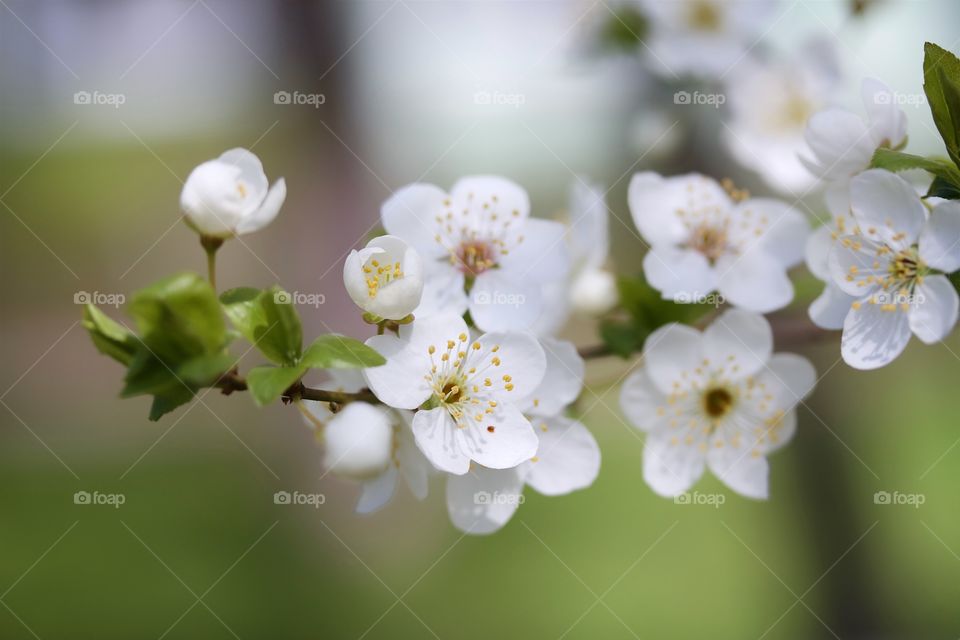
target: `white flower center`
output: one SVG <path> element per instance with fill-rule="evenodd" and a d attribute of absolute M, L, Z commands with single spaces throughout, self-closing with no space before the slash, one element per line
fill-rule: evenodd
<path fill-rule="evenodd" d="M 499 355 L 500 345 L 494 345 L 486 351 L 480 342 L 468 343 L 468 334 L 462 333 L 454 340 L 447 340 L 445 350 L 441 351 L 434 345 L 430 345 L 427 350 L 431 363 L 430 373 L 424 376 L 433 391 L 433 399 L 440 406 L 445 408 L 460 428 L 468 426 L 465 420 L 471 419 L 478 423 L 483 422 L 486 416 L 493 414 L 498 402 L 488 397 L 491 391 L 501 388 L 508 392 L 514 391 L 514 383 L 511 374 L 500 373 L 504 364 Z M 496 430 L 492 425 L 486 428 L 491 433 Z M 490 375 L 492 369 L 497 370 L 497 375 Z"/>
<path fill-rule="evenodd" d="M 864 243 L 856 237 L 845 237 L 840 241 L 843 246 L 873 258 L 869 268 L 863 269 L 853 264 L 847 269 L 846 280 L 866 290 L 870 287 L 879 287 L 880 291 L 872 294 L 866 300 L 869 304 L 878 305 L 882 311 L 909 311 L 914 300 L 914 294 L 917 286 L 922 284 L 925 276 L 929 270 L 925 262 L 920 258 L 917 246 L 895 249 L 885 244 Z M 856 301 L 851 304 L 855 310 L 862 306 L 862 301 Z M 898 240 L 902 234 L 897 234 L 893 240 Z M 870 229 L 871 235 L 876 232 Z"/>
<path fill-rule="evenodd" d="M 520 217 L 520 210 L 505 211 L 497 195 L 491 194 L 486 201 L 469 192 L 465 200 L 455 201 L 449 198 L 445 200 L 443 213 L 435 217 L 436 231 L 434 240 L 448 251 L 450 263 L 469 276 L 475 276 L 497 266 L 501 258 L 523 241 L 525 237 L 512 233 L 511 225 Z"/>

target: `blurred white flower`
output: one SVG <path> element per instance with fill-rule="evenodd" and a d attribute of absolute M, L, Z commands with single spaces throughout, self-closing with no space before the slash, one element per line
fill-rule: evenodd
<path fill-rule="evenodd" d="M 644 273 L 649 283 L 667 299 L 685 303 L 703 301 L 715 290 L 725 301 L 749 310 L 764 313 L 784 307 L 792 300 L 794 289 L 785 271 L 801 261 L 809 228 L 805 217 L 785 203 L 774 199 L 754 198 L 735 203 L 716 181 L 698 174 L 664 178 L 653 172 L 635 174 L 629 186 L 628 201 L 634 222 L 643 237 L 651 246 L 643 261 Z"/>
<path fill-rule="evenodd" d="M 847 294 L 833 283 L 829 267 L 829 254 L 837 238 L 846 234 L 852 224 L 850 215 L 831 216 L 831 221 L 815 229 L 807 239 L 805 257 L 807 266 L 813 276 L 825 283 L 823 291 L 811 304 L 808 310 L 808 315 L 814 323 L 821 328 L 831 330 L 840 330 L 855 298 Z"/>
<path fill-rule="evenodd" d="M 536 453 L 538 439 L 530 423 L 516 403 L 535 389 L 544 377 L 545 355 L 535 338 L 523 333 L 489 333 L 471 341 L 468 327 L 461 317 L 453 315 L 436 315 L 400 327 L 399 336 L 381 335 L 371 337 L 366 343 L 387 358 L 387 364 L 363 370 L 369 387 L 384 404 L 399 409 L 417 410 L 412 425 L 417 445 L 435 467 L 453 474 L 466 474 L 471 460 L 490 468 L 511 468 L 529 459 Z"/>
<path fill-rule="evenodd" d="M 800 160 L 798 154 L 807 149 L 804 135 L 808 119 L 827 104 L 841 80 L 833 38 L 817 38 L 803 44 L 790 58 L 761 61 L 754 58 L 743 61 L 727 79 L 726 90 L 731 117 L 723 131 L 724 139 L 732 155 L 744 166 L 756 172 L 771 186 L 781 192 L 799 196 L 815 184 L 816 180 Z"/>
<path fill-rule="evenodd" d="M 874 369 L 888 364 L 904 350 L 912 334 L 928 345 L 944 339 L 957 322 L 960 298 L 945 274 L 960 269 L 960 203 L 948 201 L 938 205 L 929 213 L 913 186 L 899 176 L 881 169 L 870 169 L 856 176 L 850 183 L 851 211 L 855 225 L 836 241 L 829 253 L 829 270 L 835 287 L 854 299 L 844 319 L 841 352 L 847 364 L 859 369 Z"/>
<path fill-rule="evenodd" d="M 705 77 L 723 77 L 742 61 L 763 34 L 776 19 L 777 0 L 639 0 L 650 22 L 650 35 L 647 42 L 650 66 L 656 73 L 672 77 L 676 75 L 691 75 Z"/>
<path fill-rule="evenodd" d="M 419 305 L 423 288 L 423 271 L 422 262 L 418 252 L 398 237 L 386 235 L 371 240 L 364 249 L 351 251 L 344 264 L 343 279 L 347 292 L 356 304 L 363 310 L 385 319 L 400 320 L 406 317 Z"/>
<path fill-rule="evenodd" d="M 601 454 L 598 445 L 589 430 L 582 424 L 563 415 L 564 410 L 578 397 L 583 386 L 584 362 L 571 343 L 547 338 L 540 340 L 547 358 L 546 374 L 537 389 L 521 402 L 521 408 L 538 430 L 539 444 L 536 456 L 512 469 L 496 470 L 473 465 L 467 474 L 449 476 L 447 480 L 447 505 L 451 520 L 458 529 L 473 534 L 487 534 L 497 531 L 506 524 L 523 501 L 523 487 L 528 485 L 543 495 L 558 496 L 591 486 L 599 472 Z"/>
<path fill-rule="evenodd" d="M 496 176 L 475 176 L 460 179 L 448 194 L 432 184 L 413 184 L 400 189 L 384 203 L 381 213 L 386 232 L 401 238 L 417 249 L 423 257 L 426 281 L 422 303 L 413 313 L 418 317 L 441 313 L 464 313 L 468 308 L 475 325 L 485 331 L 522 330 L 529 329 L 541 314 L 543 289 L 548 284 L 563 281 L 569 267 L 563 236 L 566 229 L 558 222 L 529 218 L 529 198 L 523 189 L 511 181 Z"/>
<path fill-rule="evenodd" d="M 685 493 L 708 468 L 726 485 L 744 496 L 759 499 L 768 498 L 768 464 L 766 456 L 789 441 L 796 428 L 795 406 L 812 390 L 817 376 L 811 363 L 797 354 L 772 354 L 772 332 L 764 316 L 734 309 L 719 316 L 703 333 L 684 325 L 668 324 L 647 337 L 641 366 L 627 379 L 621 391 L 621 405 L 628 420 L 647 433 L 643 457 L 643 473 L 646 481 L 657 494 L 670 498 Z"/>
<path fill-rule="evenodd" d="M 188 224 L 203 236 L 223 239 L 260 230 L 276 217 L 285 199 L 286 189 L 284 178 L 279 178 L 270 189 L 260 161 L 255 154 L 241 147 L 225 151 L 219 158 L 205 162 L 194 169 L 186 180 L 181 195 L 181 208 Z"/>
<path fill-rule="evenodd" d="M 308 426 L 323 423 L 322 436 L 325 448 L 324 466 L 330 473 L 361 482 L 362 490 L 356 509 L 358 513 L 370 513 L 383 507 L 392 497 L 395 492 L 398 476 L 402 477 L 413 495 L 421 501 L 427 496 L 430 464 L 415 445 L 410 424 L 412 413 L 359 402 L 348 403 L 337 415 L 330 412 L 326 402 L 301 401 L 313 419 L 305 419 Z M 332 381 L 320 388 L 355 393 L 366 386 L 363 374 L 354 370 L 331 370 Z"/>

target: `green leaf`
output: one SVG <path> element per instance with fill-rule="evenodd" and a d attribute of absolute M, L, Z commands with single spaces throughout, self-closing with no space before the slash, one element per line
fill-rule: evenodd
<path fill-rule="evenodd" d="M 211 386 L 224 374 L 236 364 L 237 358 L 229 354 L 223 353 L 212 355 L 202 355 L 184 362 L 177 370 L 177 376 L 186 383 L 199 387 Z"/>
<path fill-rule="evenodd" d="M 212 354 L 220 351 L 226 343 L 226 329 L 221 306 L 212 287 L 204 280 L 195 274 L 186 273 L 164 279 L 142 290 L 135 295 L 130 307 L 131 314 L 135 319 L 144 345 L 155 355 L 173 368 L 179 363 L 202 354 Z"/>
<path fill-rule="evenodd" d="M 155 396 L 148 416 L 150 421 L 158 421 L 162 416 L 191 401 L 196 393 L 191 390 L 181 387 L 179 391 L 173 390 L 167 393 Z"/>
<path fill-rule="evenodd" d="M 323 369 L 361 368 L 381 366 L 387 361 L 376 351 L 357 340 L 347 337 L 330 334 L 319 337 L 306 349 L 300 362 L 305 367 Z"/>
<path fill-rule="evenodd" d="M 249 287 L 242 287 L 225 291 L 220 297 L 220 301 L 228 318 L 235 329 L 252 344 L 256 341 L 256 327 L 266 326 L 266 319 L 262 307 L 259 302 L 259 297 L 263 293 L 260 289 Z"/>
<path fill-rule="evenodd" d="M 125 379 L 125 385 L 121 392 L 121 397 L 131 397 L 139 395 L 162 394 L 179 389 L 186 389 L 187 385 L 176 377 L 171 367 L 145 348 L 141 348 L 135 355 L 129 366 Z"/>
<path fill-rule="evenodd" d="M 600 41 L 602 45 L 613 49 L 628 50 L 637 48 L 645 38 L 649 30 L 649 24 L 647 18 L 640 12 L 622 2 L 620 5 L 608 12 L 609 16 L 605 17 L 606 21 L 600 34 Z"/>
<path fill-rule="evenodd" d="M 934 197 L 949 199 L 960 199 L 960 186 L 952 183 L 938 176 L 934 178 L 924 198 Z"/>
<path fill-rule="evenodd" d="M 253 329 L 253 341 L 263 354 L 276 363 L 287 366 L 295 365 L 299 360 L 302 348 L 302 327 L 296 310 L 292 302 L 292 295 L 275 286 L 262 292 L 256 300 L 262 314 L 262 320 Z"/>
<path fill-rule="evenodd" d="M 95 346 L 99 352 L 110 357 L 123 364 L 129 366 L 137 350 L 137 339 L 132 333 L 91 304 L 87 304 L 84 308 L 82 324 L 88 331 Z"/>
<path fill-rule="evenodd" d="M 650 331 L 670 322 L 692 323 L 707 313 L 715 309 L 715 305 L 700 303 L 683 304 L 663 299 L 660 293 L 648 284 L 642 276 L 620 276 L 617 283 L 622 307 L 633 319 L 635 325 Z"/>
<path fill-rule="evenodd" d="M 955 164 L 960 165 L 960 60 L 955 55 L 933 43 L 928 42 L 924 44 L 925 54 L 923 65 L 924 73 L 924 89 L 934 121 L 944 141 L 948 154 Z"/>
<path fill-rule="evenodd" d="M 960 183 L 960 169 L 948 160 L 940 158 L 929 158 L 883 148 L 878 148 L 871 161 L 871 166 L 894 172 L 916 169 L 921 169 L 952 183 Z"/>
<path fill-rule="evenodd" d="M 626 359 L 642 348 L 643 341 L 648 333 L 632 323 L 608 320 L 601 323 L 600 328 L 600 336 L 604 343 L 612 352 Z"/>
<path fill-rule="evenodd" d="M 302 377 L 305 368 L 300 366 L 286 367 L 275 367 L 267 365 L 253 368 L 249 372 L 246 379 L 249 390 L 257 406 L 265 406 L 280 398 L 285 391 Z"/>

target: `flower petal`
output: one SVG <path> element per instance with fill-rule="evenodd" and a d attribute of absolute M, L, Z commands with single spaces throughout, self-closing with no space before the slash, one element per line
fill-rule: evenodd
<path fill-rule="evenodd" d="M 542 338 L 540 342 L 546 357 L 546 368 L 542 381 L 531 394 L 517 405 L 526 413 L 541 416 L 553 416 L 559 414 L 578 397 L 583 387 L 585 364 L 573 343 L 550 338 Z"/>
<path fill-rule="evenodd" d="M 487 210 L 497 213 L 501 219 L 506 220 L 511 218 L 524 219 L 528 217 L 530 210 L 529 198 L 526 192 L 521 186 L 510 180 L 499 176 L 484 175 L 462 177 L 451 187 L 450 196 L 459 205 L 475 205 L 470 208 L 486 205 Z"/>
<path fill-rule="evenodd" d="M 738 493 L 746 497 L 763 500 L 768 499 L 768 482 L 769 466 L 765 457 L 758 453 L 746 452 L 742 449 L 727 446 L 711 447 L 707 455 L 707 462 L 712 472 L 727 486 Z"/>
<path fill-rule="evenodd" d="M 799 263 L 803 257 L 806 239 L 810 233 L 810 225 L 805 216 L 785 202 L 769 198 L 752 198 L 737 205 L 733 217 L 743 222 L 731 226 L 729 233 L 732 241 L 739 242 L 744 251 L 761 250 L 775 259 L 785 269 L 792 267 Z"/>
<path fill-rule="evenodd" d="M 665 415 L 666 399 L 664 395 L 653 383 L 645 367 L 640 366 L 628 376 L 622 386 L 620 396 L 620 404 L 624 414 L 632 425 L 643 431 L 653 431 L 664 426 L 669 418 Z"/>
<path fill-rule="evenodd" d="M 772 356 L 766 368 L 758 378 L 768 392 L 774 396 L 773 403 L 780 409 L 785 411 L 791 409 L 809 395 L 817 381 L 817 374 L 815 369 L 808 359 L 792 353 L 777 353 Z"/>
<path fill-rule="evenodd" d="M 824 224 L 816 229 L 808 236 L 805 248 L 805 255 L 807 267 L 816 278 L 826 281 L 831 280 L 829 265 L 829 254 L 834 242 L 833 236 L 834 230 L 831 224 Z"/>
<path fill-rule="evenodd" d="M 430 365 L 426 350 L 415 350 L 409 343 L 390 335 L 377 335 L 368 339 L 365 344 L 381 354 L 388 361 L 383 365 L 364 369 L 363 373 L 371 390 L 383 403 L 395 408 L 406 409 L 414 409 L 420 406 L 432 393 L 429 383 L 424 377 L 429 370 Z"/>
<path fill-rule="evenodd" d="M 436 240 L 439 223 L 435 220 L 445 212 L 444 202 L 450 197 L 441 189 L 432 184 L 416 183 L 401 188 L 389 197 L 381 206 L 381 219 L 387 232 L 401 238 L 419 250 L 427 259 L 449 255 L 449 248 Z"/>
<path fill-rule="evenodd" d="M 644 344 L 643 356 L 646 363 L 646 369 L 653 384 L 665 395 L 675 392 L 674 383 L 681 381 L 684 374 L 692 371 L 701 365 L 703 355 L 702 336 L 700 332 L 688 326 L 672 323 L 659 328 L 649 335 Z"/>
<path fill-rule="evenodd" d="M 484 466 L 494 469 L 502 469 L 515 467 L 532 458 L 536 453 L 538 445 L 538 438 L 532 426 L 525 416 L 514 405 L 507 403 L 500 403 L 491 414 L 484 414 L 479 422 L 473 415 L 465 415 L 455 433 L 456 439 L 461 450 L 471 459 Z"/>
<path fill-rule="evenodd" d="M 470 349 L 468 357 L 470 367 L 477 371 L 468 375 L 468 384 L 477 384 L 496 400 L 518 404 L 539 387 L 545 376 L 547 363 L 545 352 L 536 338 L 529 334 L 517 332 L 502 333 L 492 332 L 481 336 L 475 343 L 479 343 L 480 349 Z M 491 379 L 491 385 L 484 385 L 485 379 Z"/>
<path fill-rule="evenodd" d="M 485 331 L 529 330 L 538 319 L 542 308 L 541 286 L 532 281 L 512 278 L 495 270 L 481 273 L 476 279 L 469 295 L 469 308 L 471 316 L 476 326 Z"/>
<path fill-rule="evenodd" d="M 717 288 L 717 279 L 715 271 L 703 255 L 693 250 L 661 245 L 653 248 L 644 255 L 643 263 L 644 275 L 651 286 L 661 292 L 663 298 L 682 303 L 692 303 L 704 298 Z"/>
<path fill-rule="evenodd" d="M 526 464 L 528 468 L 525 482 L 541 494 L 551 496 L 561 495 L 591 486 L 599 472 L 601 457 L 599 446 L 589 430 L 582 423 L 560 416 L 537 422 L 540 443 L 536 457 Z"/>
<path fill-rule="evenodd" d="M 912 331 L 920 340 L 927 344 L 932 344 L 943 340 L 951 331 L 957 322 L 960 300 L 956 291 L 945 275 L 937 275 L 924 278 L 923 283 L 917 286 L 914 293 L 916 299 L 909 313 L 909 324 Z"/>
<path fill-rule="evenodd" d="M 387 504 L 395 492 L 398 472 L 396 466 L 390 465 L 385 471 L 376 477 L 363 483 L 361 495 L 356 506 L 356 512 L 360 514 L 367 514 L 375 512 Z"/>
<path fill-rule="evenodd" d="M 688 234 L 683 217 L 690 214 L 711 216 L 728 210 L 733 206 L 730 198 L 718 183 L 712 179 L 699 174 L 689 174 L 667 178 L 652 172 L 644 172 L 633 175 L 628 192 L 628 203 L 634 223 L 645 240 L 652 245 L 674 245 L 683 242 Z"/>
<path fill-rule="evenodd" d="M 716 270 L 719 274 L 718 290 L 725 300 L 736 306 L 755 312 L 766 313 L 783 308 L 792 301 L 794 294 L 793 285 L 781 263 L 763 250 L 753 249 L 739 256 L 725 256 L 717 261 Z"/>
<path fill-rule="evenodd" d="M 850 176 L 868 167 L 875 149 L 875 144 L 866 125 L 860 117 L 846 110 L 835 108 L 829 108 L 814 114 L 809 120 L 804 137 L 814 155 L 814 159 L 804 162 L 818 177 L 829 180 L 834 180 Z"/>
<path fill-rule="evenodd" d="M 845 319 L 851 308 L 852 303 L 857 299 L 835 286 L 831 281 L 826 284 L 822 293 L 809 307 L 808 314 L 814 324 L 821 328 L 829 330 L 842 330 Z"/>
<path fill-rule="evenodd" d="M 430 268 L 430 272 L 425 279 L 420 304 L 413 312 L 414 316 L 419 319 L 441 314 L 461 316 L 465 313 L 468 307 L 468 297 L 464 290 L 464 273 L 446 263 L 438 263 Z"/>
<path fill-rule="evenodd" d="M 284 178 L 279 178 L 268 191 L 263 201 L 257 210 L 240 221 L 236 229 L 237 234 L 244 234 L 257 231 L 265 227 L 276 218 L 285 200 L 287 191 Z"/>
<path fill-rule="evenodd" d="M 565 238 L 568 229 L 560 222 L 531 218 L 524 223 L 522 229 L 521 240 L 500 258 L 500 269 L 504 275 L 515 281 L 530 281 L 538 283 L 560 280 L 566 277 L 570 267 L 570 257 Z"/>
<path fill-rule="evenodd" d="M 898 175 L 882 169 L 870 169 L 854 177 L 850 182 L 851 208 L 856 220 L 866 238 L 877 240 L 896 248 L 906 247 L 916 242 L 926 219 L 926 210 L 918 194 L 912 185 Z"/>
<path fill-rule="evenodd" d="M 492 533 L 503 527 L 511 518 L 523 500 L 522 492 L 524 483 L 519 470 L 492 470 L 474 466 L 467 475 L 451 476 L 447 478 L 446 497 L 448 512 L 454 526 L 460 530 L 470 534 L 482 535 Z"/>
<path fill-rule="evenodd" d="M 946 273 L 952 273 L 960 268 L 960 202 L 950 201 L 937 205 L 931 213 L 929 220 L 921 232 L 919 243 L 919 249 L 920 257 L 930 266 Z"/>
<path fill-rule="evenodd" d="M 239 178 L 245 183 L 252 201 L 258 203 L 262 201 L 266 193 L 269 184 L 260 159 L 248 149 L 238 147 L 223 152 L 217 159 L 221 162 L 235 166 L 240 169 Z"/>
<path fill-rule="evenodd" d="M 832 283 L 843 292 L 858 298 L 867 297 L 879 288 L 878 281 L 886 279 L 890 269 L 890 252 L 875 242 L 861 236 L 841 236 L 834 244 L 829 253 L 828 260 Z"/>
<path fill-rule="evenodd" d="M 420 410 L 415 413 L 412 425 L 413 434 L 418 447 L 424 455 L 437 469 L 453 474 L 461 475 L 468 472 L 470 465 L 470 458 L 462 451 L 455 433 L 460 430 L 449 415 L 446 409 L 439 407 L 431 410 Z"/>
<path fill-rule="evenodd" d="M 881 305 L 864 301 L 851 308 L 845 319 L 841 343 L 841 353 L 845 362 L 854 368 L 866 370 L 882 367 L 894 360 L 905 348 L 910 338 L 911 333 L 908 313 L 901 311 L 899 305 L 895 311 L 883 311 Z"/>
<path fill-rule="evenodd" d="M 900 108 L 893 92 L 883 83 L 873 78 L 864 78 L 861 87 L 861 96 L 869 118 L 871 135 L 876 147 L 898 148 L 906 139 L 907 120 L 906 115 Z"/>
<path fill-rule="evenodd" d="M 654 492 L 663 497 L 675 497 L 685 492 L 702 476 L 705 466 L 705 453 L 700 450 L 700 442 L 696 440 L 689 444 L 684 440 L 679 440 L 667 433 L 650 433 L 645 442 L 643 454 L 643 473 L 644 479 Z"/>
<path fill-rule="evenodd" d="M 761 315 L 738 309 L 732 309 L 725 312 L 713 321 L 705 330 L 703 336 L 703 357 L 710 360 L 710 367 L 721 366 L 731 371 L 730 375 L 731 379 L 741 379 L 755 374 L 764 368 L 771 356 L 773 345 L 772 329 L 766 319 Z"/>

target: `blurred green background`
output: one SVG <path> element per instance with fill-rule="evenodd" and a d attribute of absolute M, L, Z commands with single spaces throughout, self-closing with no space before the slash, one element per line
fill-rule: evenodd
<path fill-rule="evenodd" d="M 607 360 L 592 364 L 579 410 L 602 446 L 604 466 L 592 489 L 549 500 L 528 490 L 526 502 L 505 529 L 491 537 L 464 537 L 448 523 L 440 481 L 423 504 L 402 491 L 385 510 L 367 518 L 353 515 L 356 486 L 324 475 L 312 436 L 289 406 L 255 410 L 248 397 L 212 394 L 156 423 L 147 422 L 148 399 L 118 400 L 121 369 L 95 352 L 79 323 L 78 292 L 129 294 L 163 275 L 205 266 L 195 235 L 178 220 L 179 187 L 192 167 L 234 145 L 254 148 L 271 179 L 286 176 L 289 199 L 275 224 L 220 251 L 221 287 L 273 284 L 326 296 L 325 305 L 301 309 L 308 336 L 331 330 L 366 335 L 341 285 L 341 259 L 377 224 L 379 204 L 397 187 L 420 179 L 447 186 L 460 175 L 487 171 L 507 175 L 529 188 L 536 214 L 562 211 L 573 172 L 609 184 L 615 263 L 622 273 L 639 271 L 639 252 L 625 205 L 626 180 L 635 168 L 699 169 L 765 190 L 716 151 L 708 124 L 683 122 L 681 143 L 667 152 L 640 148 L 628 131 L 661 96 L 631 54 L 599 55 L 589 40 L 611 13 L 605 2 L 143 2 L 3 0 L 0 4 L 0 206 L 3 367 L 0 392 L 0 638 L 485 638 L 489 637 L 618 638 L 955 638 L 960 636 L 960 428 L 954 391 L 960 369 L 960 337 L 928 348 L 914 341 L 900 360 L 879 372 L 853 372 L 839 360 L 838 333 L 788 347 L 811 356 L 823 378 L 801 416 L 797 439 L 771 460 L 771 501 L 752 503 L 705 477 L 696 490 L 727 495 L 722 507 L 680 505 L 656 497 L 641 480 L 642 435 L 624 422 L 617 409 L 618 381 L 631 363 Z M 795 2 L 766 38 L 776 47 L 804 29 L 835 28 L 855 90 L 861 75 L 877 75 L 900 91 L 918 93 L 923 39 L 956 49 L 958 10 L 951 2 L 880 2 L 857 18 L 846 2 Z M 936 151 L 925 107 L 908 107 L 912 152 Z M 325 494 L 321 507 L 275 505 L 272 494 L 281 490 Z M 474 93 L 500 90 L 524 93 L 522 107 L 477 105 Z M 124 494 L 122 507 L 73 504 L 77 491 Z M 76 91 L 123 94 L 121 107 L 74 104 Z M 276 90 L 324 95 L 322 106 L 274 104 Z M 877 491 L 923 495 L 922 507 L 874 504 Z M 591 323 L 578 320 L 564 334 L 584 345 L 593 342 Z M 783 315 L 802 319 L 805 299 Z"/>

